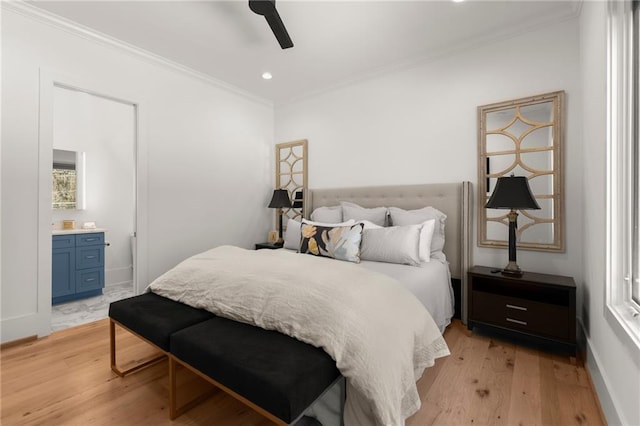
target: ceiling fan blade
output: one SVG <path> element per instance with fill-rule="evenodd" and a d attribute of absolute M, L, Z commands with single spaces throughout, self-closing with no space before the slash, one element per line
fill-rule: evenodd
<path fill-rule="evenodd" d="M 285 49 L 293 47 L 293 43 L 275 7 L 275 0 L 249 0 L 249 8 L 255 13 L 266 17 L 267 22 L 272 30 L 282 49 Z"/>
<path fill-rule="evenodd" d="M 269 14 L 276 13 L 275 0 L 249 0 L 249 6 L 252 11 L 257 14 L 265 16 Z"/>
<path fill-rule="evenodd" d="M 265 15 L 265 17 L 274 34 L 282 49 L 292 48 L 294 45 L 277 11 L 273 14 Z"/>

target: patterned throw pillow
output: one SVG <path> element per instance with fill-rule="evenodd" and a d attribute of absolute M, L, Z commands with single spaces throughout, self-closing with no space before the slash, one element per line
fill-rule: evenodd
<path fill-rule="evenodd" d="M 305 253 L 358 263 L 360 262 L 360 246 L 362 235 L 363 225 L 359 223 L 352 226 L 345 226 L 327 227 L 304 223 L 301 226 L 301 234 L 300 253 Z"/>

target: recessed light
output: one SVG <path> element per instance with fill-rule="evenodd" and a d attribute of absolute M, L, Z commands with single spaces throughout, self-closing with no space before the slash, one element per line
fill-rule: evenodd
<path fill-rule="evenodd" d="M 262 75 L 262 78 L 266 80 L 268 80 L 272 79 L 272 74 L 268 72 L 264 72 Z"/>
<path fill-rule="evenodd" d="M 451 0 L 456 3 L 460 3 L 466 0 Z"/>

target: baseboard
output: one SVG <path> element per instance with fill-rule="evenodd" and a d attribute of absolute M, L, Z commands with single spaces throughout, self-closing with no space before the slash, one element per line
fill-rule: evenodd
<path fill-rule="evenodd" d="M 0 350 L 4 350 L 13 347 L 17 346 L 37 340 L 37 335 L 32 335 L 34 336 L 30 336 L 6 342 L 0 344 Z"/>
<path fill-rule="evenodd" d="M 126 266 L 128 267 L 112 268 L 105 271 L 105 286 L 110 286 L 127 282 L 133 282 L 133 270 L 132 266 Z"/>
<path fill-rule="evenodd" d="M 602 424 L 606 425 L 607 423 L 603 408 L 594 383 L 590 370 L 586 364 L 586 352 L 580 355 L 585 357 L 583 359 L 586 373 L 587 377 L 591 390 L 596 397 L 596 403 L 597 407 L 601 420 Z"/>
<path fill-rule="evenodd" d="M 109 288 L 118 286 L 122 286 L 126 285 L 131 286 L 132 289 L 133 287 L 133 282 L 131 281 L 124 281 L 120 282 L 114 282 L 106 284 L 105 283 L 105 288 Z"/>
<path fill-rule="evenodd" d="M 584 337 L 585 345 L 585 369 L 587 373 L 589 381 L 596 396 L 599 410 L 602 418 L 605 424 L 616 425 L 630 424 L 621 419 L 613 399 L 609 391 L 610 387 L 605 375 L 603 375 L 600 367 L 601 363 L 597 354 L 593 349 L 591 345 L 590 340 L 582 323 L 580 320 L 579 325 Z"/>

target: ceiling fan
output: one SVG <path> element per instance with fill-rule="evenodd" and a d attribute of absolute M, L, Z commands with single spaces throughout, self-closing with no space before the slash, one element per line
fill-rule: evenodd
<path fill-rule="evenodd" d="M 285 49 L 293 47 L 293 43 L 282 21 L 278 12 L 275 7 L 275 0 L 249 0 L 249 6 L 252 11 L 257 14 L 265 17 L 282 49 Z"/>

